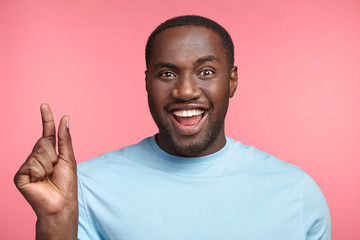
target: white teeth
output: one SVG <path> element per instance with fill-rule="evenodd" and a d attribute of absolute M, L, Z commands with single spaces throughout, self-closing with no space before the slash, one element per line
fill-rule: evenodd
<path fill-rule="evenodd" d="M 182 117 L 190 117 L 200 115 L 204 113 L 204 110 L 198 109 L 192 109 L 190 110 L 177 110 L 173 111 L 173 113 L 175 116 Z"/>

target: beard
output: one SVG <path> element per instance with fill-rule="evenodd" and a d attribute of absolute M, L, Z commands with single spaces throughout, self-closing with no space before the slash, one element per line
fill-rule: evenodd
<path fill-rule="evenodd" d="M 175 134 L 171 127 L 171 123 L 162 120 L 158 113 L 155 110 L 153 102 L 149 97 L 148 102 L 151 114 L 159 130 L 159 134 L 155 137 L 161 137 L 162 141 L 171 152 L 168 153 L 178 156 L 189 157 L 194 157 L 199 156 L 209 148 L 210 148 L 217 139 L 219 135 L 224 128 L 224 122 L 228 107 L 229 99 L 225 101 L 221 109 L 215 117 L 210 109 L 209 115 L 207 121 L 205 132 L 201 132 L 195 135 L 189 136 L 184 136 L 185 140 L 179 140 Z"/>

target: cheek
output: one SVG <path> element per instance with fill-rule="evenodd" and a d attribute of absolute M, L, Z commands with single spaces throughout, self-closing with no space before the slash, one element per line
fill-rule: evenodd
<path fill-rule="evenodd" d="M 158 81 L 154 81 L 154 84 L 150 84 L 152 85 L 148 88 L 148 94 L 152 96 L 154 98 L 152 99 L 156 99 L 159 101 L 164 104 L 165 102 L 171 95 L 172 88 L 170 84 Z"/>
<path fill-rule="evenodd" d="M 203 91 L 203 92 L 206 96 L 212 103 L 214 105 L 221 105 L 222 103 L 227 101 L 228 98 L 229 100 L 229 86 L 227 82 L 223 81 L 219 81 L 217 82 L 208 82 L 204 83 L 201 87 Z"/>
<path fill-rule="evenodd" d="M 168 97 L 169 95 L 168 91 L 169 91 L 168 87 L 163 83 L 159 83 L 158 81 L 152 81 L 147 86 L 147 91 L 149 103 L 151 103 L 151 107 L 158 113 L 162 112 L 167 102 Z"/>

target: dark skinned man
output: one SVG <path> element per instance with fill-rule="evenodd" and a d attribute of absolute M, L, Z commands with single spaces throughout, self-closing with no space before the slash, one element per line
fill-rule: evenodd
<path fill-rule="evenodd" d="M 55 150 L 55 127 L 50 107 L 46 104 L 41 105 L 43 124 L 43 136 L 36 144 L 31 154 L 15 176 L 16 186 L 33 208 L 38 218 L 36 226 L 37 239 L 165 239 L 249 239 L 253 240 L 264 239 L 330 239 L 330 219 L 327 204 L 320 190 L 312 179 L 299 168 L 281 161 L 270 155 L 225 136 L 224 122 L 230 98 L 234 95 L 237 85 L 237 68 L 233 63 L 233 46 L 230 36 L 220 25 L 208 19 L 197 16 L 183 16 L 169 20 L 158 27 L 149 38 L 146 50 L 146 86 L 150 111 L 159 129 L 159 133 L 136 144 L 122 149 L 104 154 L 97 158 L 79 164 L 77 170 L 69 132 L 69 116 L 63 116 L 58 131 L 58 154 Z"/>

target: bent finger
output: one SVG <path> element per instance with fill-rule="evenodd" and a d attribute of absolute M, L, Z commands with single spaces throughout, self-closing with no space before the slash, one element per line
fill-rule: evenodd
<path fill-rule="evenodd" d="M 14 180 L 16 187 L 20 190 L 22 190 L 25 185 L 32 182 L 36 182 L 41 180 L 45 178 L 47 176 L 44 168 L 32 154 L 30 154 L 30 155 L 26 161 L 20 168 L 16 174 L 14 178 Z"/>
<path fill-rule="evenodd" d="M 34 152 L 32 156 L 40 163 L 42 167 L 45 171 L 45 175 L 48 176 L 49 176 L 52 174 L 53 170 L 53 164 L 51 160 L 51 159 L 48 154 L 44 148 L 42 148 L 38 151 Z"/>

